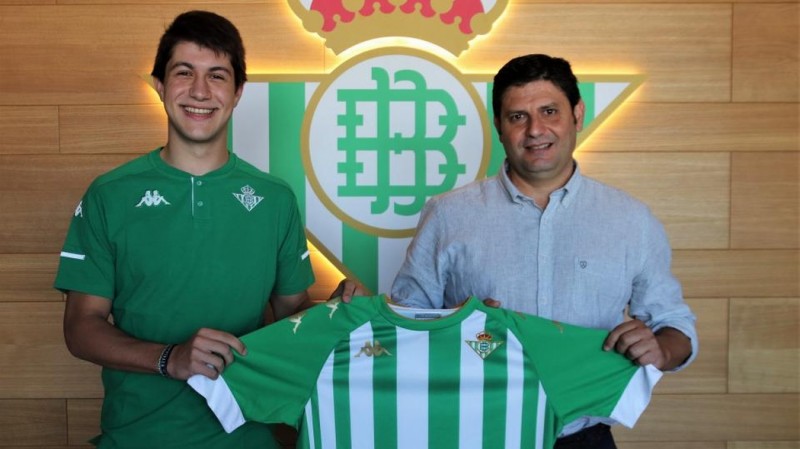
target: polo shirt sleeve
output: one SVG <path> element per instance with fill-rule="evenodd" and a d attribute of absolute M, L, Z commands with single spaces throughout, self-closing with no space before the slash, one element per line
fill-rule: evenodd
<path fill-rule="evenodd" d="M 60 256 L 59 265 L 54 286 L 63 292 L 75 291 L 112 299 L 114 294 L 114 259 L 112 247 L 108 239 L 107 220 L 102 199 L 95 185 L 91 185 L 85 194 L 74 212 Z"/>

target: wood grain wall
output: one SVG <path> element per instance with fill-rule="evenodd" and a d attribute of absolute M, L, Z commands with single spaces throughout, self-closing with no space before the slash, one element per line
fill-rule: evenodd
<path fill-rule="evenodd" d="M 568 58 L 578 73 L 642 73 L 647 81 L 582 147 L 578 156 L 589 174 L 620 187 L 649 203 L 665 224 L 674 248 L 674 268 L 698 317 L 701 351 L 695 364 L 680 374 L 667 376 L 635 430 L 616 430 L 621 449 L 800 449 L 800 314 L 799 149 L 800 95 L 798 43 L 800 7 L 798 1 L 745 0 L 619 0 L 611 3 L 577 0 L 546 2 L 511 0 L 506 15 L 487 38 L 478 41 L 454 62 L 465 72 L 492 72 L 513 55 L 539 51 Z M 145 80 L 163 27 L 179 12 L 195 8 L 211 9 L 229 17 L 243 32 L 251 72 L 327 72 L 340 61 L 319 39 L 307 34 L 282 0 L 246 1 L 0 0 L 0 362 L 0 447 L 79 447 L 97 432 L 101 391 L 98 368 L 70 357 L 61 338 L 62 298 L 51 286 L 68 221 L 81 194 L 93 177 L 164 142 L 166 117 Z M 316 253 L 314 261 L 319 280 L 312 293 L 324 298 L 340 276 Z"/>

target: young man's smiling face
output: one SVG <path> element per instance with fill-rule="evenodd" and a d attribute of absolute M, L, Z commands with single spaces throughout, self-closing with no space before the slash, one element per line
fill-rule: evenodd
<path fill-rule="evenodd" d="M 567 97 L 562 90 L 550 81 L 538 80 L 522 85 L 509 87 L 503 94 L 500 115 L 494 119 L 500 140 L 504 146 L 510 168 L 509 177 L 524 193 L 528 187 L 563 185 L 568 181 L 573 169 L 573 154 L 576 144 L 577 134 L 582 128 L 584 105 L 582 101 L 572 108 Z"/>
<path fill-rule="evenodd" d="M 198 144 L 220 143 L 226 146 L 228 122 L 237 103 L 242 94 L 243 86 L 236 87 L 233 69 L 228 54 L 218 54 L 214 51 L 191 42 L 180 42 L 173 48 L 172 55 L 167 64 L 164 82 L 155 79 L 156 88 L 163 102 L 169 121 L 169 143 Z"/>

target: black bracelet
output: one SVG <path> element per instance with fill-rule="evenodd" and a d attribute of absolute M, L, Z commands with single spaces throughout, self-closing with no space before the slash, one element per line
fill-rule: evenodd
<path fill-rule="evenodd" d="M 166 345 L 161 354 L 158 361 L 157 366 L 158 373 L 162 376 L 167 378 L 171 378 L 167 370 L 167 364 L 172 351 L 176 345 L 174 344 Z"/>

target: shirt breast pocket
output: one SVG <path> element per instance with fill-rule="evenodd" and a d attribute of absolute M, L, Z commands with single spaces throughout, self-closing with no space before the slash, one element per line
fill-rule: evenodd
<path fill-rule="evenodd" d="M 573 260 L 574 288 L 571 313 L 590 319 L 592 327 L 606 327 L 619 320 L 620 315 L 624 310 L 629 298 L 631 289 L 630 282 L 626 282 L 625 260 L 611 254 L 600 257 L 578 256 Z"/>

